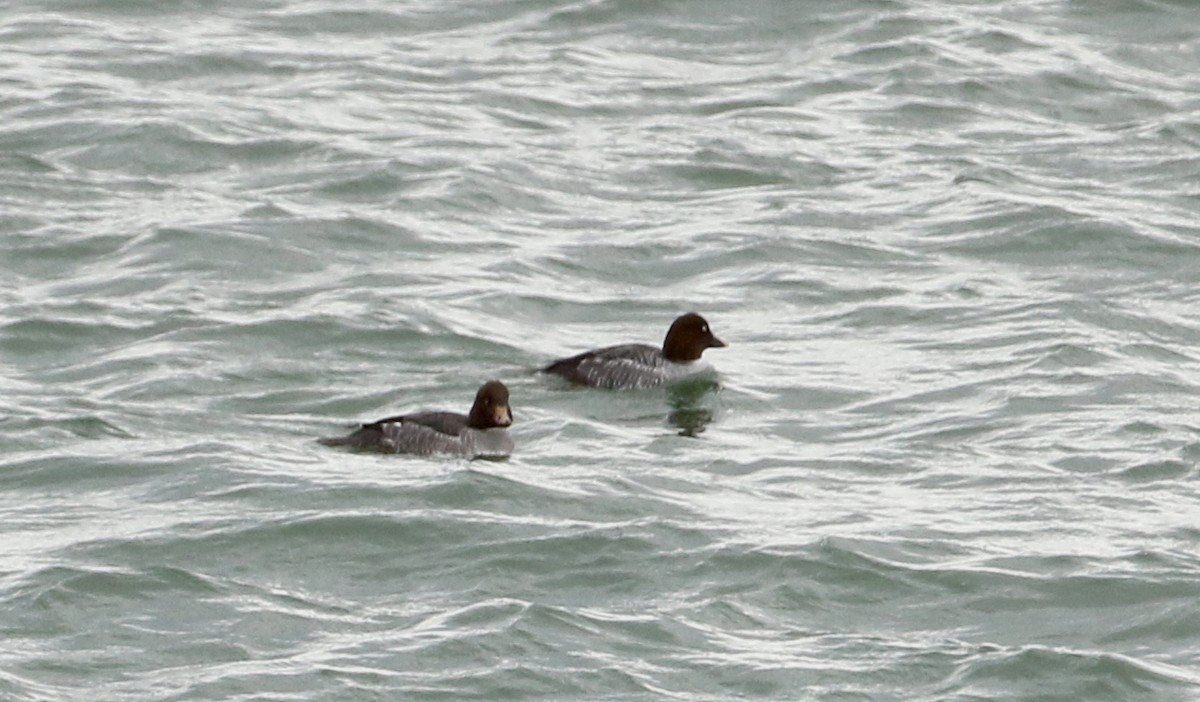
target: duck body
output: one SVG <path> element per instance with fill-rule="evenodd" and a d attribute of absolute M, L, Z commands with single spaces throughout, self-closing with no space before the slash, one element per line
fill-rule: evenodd
<path fill-rule="evenodd" d="M 667 359 L 659 348 L 644 344 L 624 344 L 589 351 L 571 357 L 558 360 L 544 368 L 544 372 L 561 377 L 576 385 L 587 386 L 605 389 L 643 389 L 676 382 L 698 374 L 712 371 L 711 365 L 703 361 L 675 362 Z"/>

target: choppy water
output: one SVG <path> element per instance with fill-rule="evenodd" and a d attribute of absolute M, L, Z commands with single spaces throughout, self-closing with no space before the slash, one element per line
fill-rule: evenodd
<path fill-rule="evenodd" d="M 663 1 L 313 2 L 107 2 L 14 3 L 0 17 L 0 630 L 0 698 L 7 700 L 736 700 L 1190 700 L 1200 697 L 1200 321 L 1200 7 L 1188 2 Z M 423 406 L 464 410 L 479 382 L 496 376 L 511 386 L 519 451 L 505 463 L 348 454 L 312 443 L 356 421 Z M 565 390 L 525 370 L 590 345 L 659 340 L 675 314 L 700 310 L 730 347 L 706 355 L 721 372 L 721 389 L 621 394 Z"/>

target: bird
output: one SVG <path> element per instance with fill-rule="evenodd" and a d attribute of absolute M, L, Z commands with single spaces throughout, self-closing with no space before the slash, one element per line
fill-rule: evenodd
<path fill-rule="evenodd" d="M 389 417 L 364 424 L 347 436 L 318 439 L 319 443 L 328 446 L 343 446 L 359 449 L 372 449 L 385 452 L 421 455 L 455 455 L 469 457 L 485 456 L 502 457 L 511 454 L 515 446 L 507 431 L 513 420 L 507 387 L 498 380 L 490 380 L 480 387 L 468 414 L 426 410 Z"/>
<path fill-rule="evenodd" d="M 661 349 L 647 344 L 623 344 L 591 350 L 570 357 L 559 359 L 542 368 L 542 372 L 564 378 L 573 384 L 608 389 L 642 389 L 679 381 L 710 370 L 711 366 L 700 359 L 705 349 L 727 347 L 726 343 L 712 334 L 708 322 L 699 314 L 690 312 L 677 317 L 668 330 Z"/>

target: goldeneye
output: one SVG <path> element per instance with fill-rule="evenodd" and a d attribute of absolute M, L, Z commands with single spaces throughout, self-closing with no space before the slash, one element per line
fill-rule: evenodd
<path fill-rule="evenodd" d="M 557 360 L 542 369 L 543 372 L 560 376 L 575 384 L 610 389 L 634 389 L 647 388 L 684 379 L 709 369 L 708 364 L 700 361 L 703 351 L 708 348 L 723 347 L 728 345 L 713 335 L 706 320 L 697 313 L 688 313 L 677 318 L 668 331 L 661 349 L 645 344 L 625 344 L 588 351 L 571 357 Z"/>
<path fill-rule="evenodd" d="M 320 443 L 329 446 L 348 446 L 358 449 L 372 449 L 390 452 L 422 455 L 447 454 L 466 456 L 506 456 L 512 452 L 514 445 L 505 428 L 512 424 L 508 388 L 501 381 L 492 380 L 481 386 L 468 415 L 444 411 L 426 411 L 394 416 L 364 424 L 348 436 L 318 439 Z"/>

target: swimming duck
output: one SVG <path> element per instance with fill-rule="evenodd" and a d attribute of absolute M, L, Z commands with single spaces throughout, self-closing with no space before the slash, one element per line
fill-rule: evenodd
<path fill-rule="evenodd" d="M 711 366 L 700 359 L 705 349 L 724 347 L 728 345 L 713 335 L 706 320 L 697 313 L 687 313 L 674 320 L 666 335 L 661 349 L 647 344 L 624 344 L 587 351 L 574 356 L 557 360 L 541 369 L 545 373 L 561 376 L 574 384 L 609 389 L 640 389 L 671 383 L 711 370 Z"/>
<path fill-rule="evenodd" d="M 422 455 L 448 454 L 471 457 L 480 456 L 508 456 L 515 446 L 506 429 L 512 422 L 508 388 L 497 379 L 482 384 L 467 415 L 446 411 L 423 411 L 389 417 L 364 424 L 348 436 L 318 439 L 319 443 L 329 446 L 348 446 L 358 449 L 373 449 L 388 452 Z"/>

